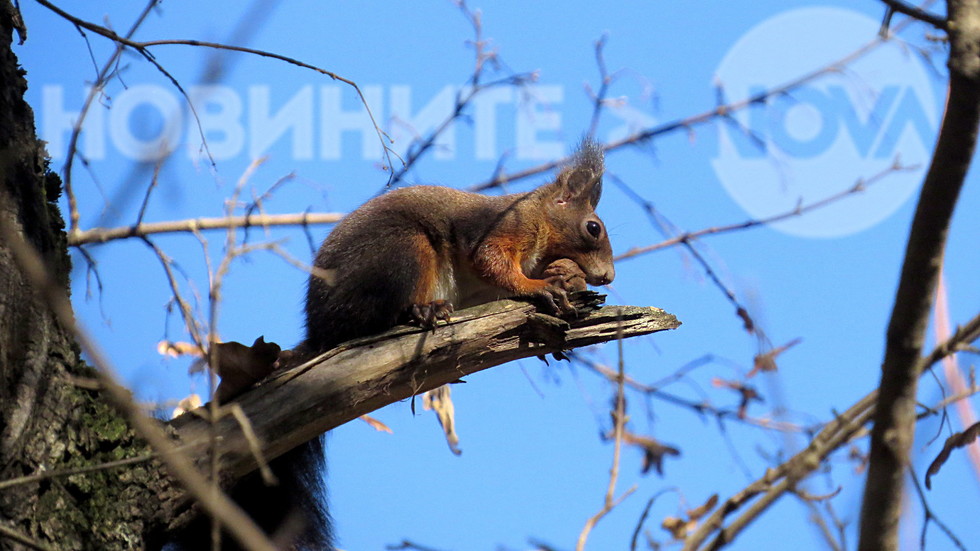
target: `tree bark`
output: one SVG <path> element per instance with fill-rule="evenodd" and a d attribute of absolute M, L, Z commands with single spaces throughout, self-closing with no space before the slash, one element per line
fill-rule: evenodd
<path fill-rule="evenodd" d="M 143 444 L 134 438 L 126 424 L 95 392 L 76 383 L 91 376 L 91 371 L 81 361 L 71 333 L 57 322 L 15 263 L 7 240 L 0 238 L 0 481 L 69 468 L 78 468 L 147 453 Z M 150 487 L 166 492 L 158 469 L 146 464 L 125 470 L 103 470 L 59 478 L 42 478 L 5 487 L 0 492 L 0 549 L 56 548 L 65 549 L 107 549 L 138 548 L 151 526 L 162 526 L 167 514 L 151 496 Z M 13 29 L 20 27 L 18 17 L 9 0 L 0 1 L 0 119 L 0 217 L 5 228 L 19 235 L 39 253 L 53 279 L 67 294 L 70 267 L 63 222 L 56 202 L 60 194 L 60 179 L 48 170 L 45 149 L 35 136 L 33 113 L 22 97 L 28 85 L 11 47 Z"/>
<path fill-rule="evenodd" d="M 953 213 L 975 151 L 980 121 L 980 0 L 948 0 L 950 54 L 948 64 L 950 76 L 946 108 L 935 150 L 922 187 L 909 235 L 900 279 L 888 328 L 869 454 L 869 465 L 862 504 L 859 549 L 863 551 L 895 550 L 899 548 L 899 524 L 903 507 L 903 488 L 915 433 L 915 417 L 919 364 L 935 291 L 943 264 L 945 245 Z"/>
<path fill-rule="evenodd" d="M 236 399 L 234 403 L 248 420 L 254 437 L 244 435 L 240 419 L 226 415 L 215 427 L 203 417 L 192 412 L 172 421 L 179 444 L 192 457 L 199 457 L 203 468 L 214 427 L 219 443 L 221 471 L 227 478 L 224 485 L 257 468 L 256 447 L 267 461 L 331 429 L 384 406 L 459 380 L 463 377 L 517 359 L 538 356 L 616 339 L 618 335 L 627 338 L 676 328 L 681 324 L 673 315 L 653 307 L 619 306 L 598 307 L 602 296 L 587 292 L 574 295 L 573 302 L 580 307 L 580 316 L 565 320 L 538 313 L 534 303 L 517 300 L 502 300 L 459 311 L 450 322 L 431 331 L 402 325 L 377 336 L 351 341 L 326 353 L 325 357 L 281 373 Z M 177 495 L 167 509 L 182 509 L 188 504 L 186 495 Z M 181 526 L 186 519 L 177 517 L 173 528 Z"/>

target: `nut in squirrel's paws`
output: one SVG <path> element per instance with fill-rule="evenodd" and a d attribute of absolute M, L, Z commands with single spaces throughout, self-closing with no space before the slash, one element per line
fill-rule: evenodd
<path fill-rule="evenodd" d="M 413 304 L 410 309 L 409 316 L 412 321 L 425 329 L 429 329 L 434 331 L 439 320 L 449 322 L 454 309 L 453 305 L 449 301 L 440 299 L 428 303 L 420 304 Z"/>

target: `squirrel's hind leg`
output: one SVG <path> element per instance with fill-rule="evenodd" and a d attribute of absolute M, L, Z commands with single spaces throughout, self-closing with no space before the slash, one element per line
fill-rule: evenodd
<path fill-rule="evenodd" d="M 454 307 L 448 297 L 438 295 L 445 294 L 450 290 L 445 288 L 450 284 L 446 275 L 453 272 L 447 261 L 423 233 L 412 237 L 412 249 L 415 253 L 414 257 L 418 260 L 418 277 L 415 283 L 410 299 L 411 303 L 405 312 L 409 322 L 415 323 L 424 328 L 434 330 L 438 321 L 448 322 L 453 311 Z"/>

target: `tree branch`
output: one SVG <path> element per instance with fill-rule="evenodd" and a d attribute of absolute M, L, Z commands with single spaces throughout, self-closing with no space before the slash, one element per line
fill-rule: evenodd
<path fill-rule="evenodd" d="M 980 3 L 976 0 L 951 0 L 948 4 L 950 17 L 950 81 L 946 109 L 932 162 L 924 181 L 910 231 L 900 280 L 888 329 L 878 400 L 871 437 L 870 461 L 863 499 L 859 550 L 890 550 L 898 548 L 898 528 L 903 498 L 903 484 L 914 433 L 918 365 L 935 291 L 940 275 L 950 220 L 974 153 L 980 121 Z"/>
<path fill-rule="evenodd" d="M 768 469 L 765 474 L 732 496 L 720 506 L 685 540 L 683 551 L 717 549 L 732 541 L 736 535 L 786 492 L 794 490 L 797 482 L 803 480 L 822 465 L 830 454 L 846 443 L 860 437 L 865 426 L 872 418 L 879 391 L 873 390 L 822 427 L 812 439 L 806 448 L 778 466 Z M 957 329 L 952 336 L 917 361 L 915 371 L 920 376 L 932 365 L 960 349 L 964 345 L 980 338 L 980 313 Z M 724 523 L 726 518 L 751 502 L 759 495 L 765 505 L 746 510 L 726 527 Z M 716 531 L 719 535 L 706 545 L 705 540 Z"/>
<path fill-rule="evenodd" d="M 620 330 L 624 339 L 679 327 L 676 317 L 657 308 L 628 306 L 598 307 L 602 295 L 587 292 L 574 295 L 581 317 L 565 320 L 538 313 L 536 307 L 527 301 L 503 300 L 456 312 L 450 322 L 432 331 L 403 326 L 373 337 L 351 341 L 307 363 L 277 375 L 237 399 L 262 447 L 262 454 L 269 460 L 320 434 L 381 407 L 459 380 L 467 375 L 517 359 L 532 357 L 616 339 Z M 257 464 L 238 423 L 227 416 L 218 424 L 223 480 L 226 484 L 255 469 Z M 189 446 L 191 456 L 205 457 L 211 423 L 191 412 L 171 421 L 181 446 Z M 177 496 L 177 507 L 186 505 L 187 496 Z"/>
<path fill-rule="evenodd" d="M 267 214 L 252 214 L 241 216 L 208 217 L 171 221 L 143 223 L 133 225 L 110 228 L 94 228 L 76 232 L 68 237 L 68 246 L 80 246 L 90 244 L 99 244 L 114 240 L 146 236 L 164 233 L 191 232 L 202 230 L 257 227 L 284 226 L 303 226 L 317 224 L 330 224 L 337 223 L 344 217 L 344 213 L 294 213 L 277 215 Z"/>
<path fill-rule="evenodd" d="M 947 20 L 934 14 L 928 12 L 918 7 L 909 4 L 901 0 L 881 0 L 890 10 L 903 14 L 926 23 L 938 29 L 947 30 Z"/>

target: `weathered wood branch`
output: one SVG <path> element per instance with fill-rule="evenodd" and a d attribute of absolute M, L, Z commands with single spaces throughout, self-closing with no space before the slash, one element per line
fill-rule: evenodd
<path fill-rule="evenodd" d="M 458 380 L 463 377 L 506 362 L 614 340 L 621 329 L 624 339 L 679 327 L 680 323 L 673 315 L 653 307 L 619 306 L 598 307 L 603 296 L 587 292 L 578 294 L 574 301 L 582 311 L 578 317 L 564 320 L 540 313 L 534 304 L 517 300 L 503 300 L 456 312 L 451 322 L 432 331 L 403 326 L 373 337 L 348 342 L 310 362 L 277 375 L 235 400 L 249 419 L 266 458 L 271 459 L 320 434 L 381 407 Z M 218 423 L 222 471 L 231 481 L 255 469 L 256 461 L 238 423 L 229 416 Z M 171 422 L 178 441 L 193 456 L 205 458 L 212 424 L 191 412 Z"/>

